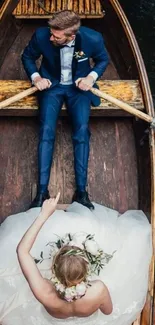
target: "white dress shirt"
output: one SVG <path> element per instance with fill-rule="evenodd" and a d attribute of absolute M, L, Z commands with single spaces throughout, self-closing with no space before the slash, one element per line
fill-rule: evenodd
<path fill-rule="evenodd" d="M 73 84 L 72 75 L 72 63 L 74 50 L 75 40 L 71 40 L 67 45 L 60 49 L 61 70 L 61 75 L 60 84 L 67 85 Z M 95 82 L 98 77 L 98 74 L 94 71 L 93 71 L 88 74 L 91 75 L 93 77 L 94 81 Z M 31 75 L 32 84 L 35 78 L 36 77 L 41 75 L 37 72 L 36 72 Z"/>

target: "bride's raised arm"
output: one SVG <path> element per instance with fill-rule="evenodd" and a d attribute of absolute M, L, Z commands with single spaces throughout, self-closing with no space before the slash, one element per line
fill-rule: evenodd
<path fill-rule="evenodd" d="M 25 277 L 28 282 L 31 289 L 36 298 L 42 303 L 44 304 L 46 299 L 47 299 L 48 294 L 51 287 L 48 281 L 42 277 L 42 276 L 39 271 L 33 258 L 30 253 L 30 251 L 40 230 L 51 214 L 53 214 L 56 208 L 60 196 L 59 192 L 57 196 L 55 199 L 51 199 L 44 201 L 40 214 L 29 228 L 22 238 L 17 247 L 17 254 L 20 266 Z"/>

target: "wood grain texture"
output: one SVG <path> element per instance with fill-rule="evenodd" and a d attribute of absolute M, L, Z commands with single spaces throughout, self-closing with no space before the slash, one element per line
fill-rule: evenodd
<path fill-rule="evenodd" d="M 154 125 L 154 121 L 153 117 L 145 113 L 138 110 L 134 107 L 121 100 L 117 99 L 117 98 L 106 93 L 98 89 L 96 89 L 92 87 L 90 90 L 92 93 L 101 98 L 107 101 L 108 102 L 112 103 L 113 105 L 122 109 L 134 116 L 143 120 L 149 123 L 153 123 Z M 10 103 L 8 101 L 7 99 L 6 103 Z M 2 106 L 3 108 L 3 104 L 2 102 Z M 1 109 L 1 105 L 0 107 Z"/>
<path fill-rule="evenodd" d="M 135 66 L 136 63 L 136 72 L 138 73 L 140 82 L 141 82 L 141 86 L 143 94 L 147 112 L 149 115 L 154 116 L 154 105 L 150 87 L 148 78 L 145 66 L 141 52 L 133 31 L 125 14 L 118 0 L 105 0 L 103 5 L 111 11 L 113 11 L 113 14 L 114 20 L 119 20 L 119 24 L 116 25 L 116 28 L 122 29 L 122 33 L 124 33 L 124 37 L 128 41 L 131 52 L 129 50 L 128 52 L 132 53 L 134 57 L 133 61 Z M 133 69 L 132 63 L 131 66 L 127 68 L 132 71 Z M 119 43 L 120 49 L 124 48 L 124 46 L 123 46 Z M 117 33 L 115 33 L 115 37 L 118 37 Z M 110 23 L 110 20 L 107 22 Z"/>
<path fill-rule="evenodd" d="M 18 1 L 9 0 L 5 1 L 0 9 L 0 68 L 2 64 L 6 54 L 16 38 L 22 27 L 22 22 L 20 21 L 15 20 L 15 18 L 11 15 L 12 11 L 16 5 Z"/>
<path fill-rule="evenodd" d="M 92 200 L 118 210 L 122 212 L 128 209 L 133 209 L 138 207 L 138 188 L 136 154 L 132 124 L 129 120 L 123 119 L 91 118 L 90 123 L 91 134 L 92 133 L 90 145 L 90 154 L 88 174 L 88 191 L 91 195 Z M 38 124 L 36 118 L 11 118 L 3 117 L 0 121 L 0 130 L 1 134 L 0 143 L 0 154 L 1 164 L 0 177 L 1 181 L 0 194 L 0 212 L 1 220 L 11 214 L 26 210 L 35 194 L 37 186 L 37 162 Z M 59 189 L 61 192 L 60 204 L 70 204 L 75 188 L 75 180 L 73 162 L 73 153 L 71 137 L 71 126 L 68 118 L 64 117 L 59 119 L 57 131 L 54 156 L 54 160 L 52 165 L 49 186 L 50 195 L 54 196 Z"/>
<path fill-rule="evenodd" d="M 9 48 L 6 43 L 3 49 L 7 48 L 7 53 L 3 62 L 1 66 L 0 73 L 0 79 L 27 79 L 27 76 L 24 70 L 21 60 L 21 55 L 23 50 L 26 46 L 31 38 L 36 28 L 36 24 L 28 24 L 24 23 L 21 27 L 18 34 L 16 30 L 16 37 L 14 41 L 10 44 L 10 36 L 12 39 L 12 34 L 15 30 L 11 31 L 10 29 L 9 44 Z M 6 42 L 6 37 L 5 39 L 5 44 Z"/>
<path fill-rule="evenodd" d="M 7 15 L 12 13 L 12 12 L 16 7 L 18 3 L 18 0 L 5 0 L 0 7 L 0 21 Z"/>
<path fill-rule="evenodd" d="M 116 98 L 122 100 L 140 110 L 144 109 L 143 102 L 141 93 L 138 81 L 134 81 L 132 80 L 128 81 L 116 80 L 102 80 L 98 82 L 98 84 L 100 89 L 106 93 L 111 95 Z M 2 107 L 0 110 L 0 115 L 18 115 L 22 114 L 33 115 L 37 114 L 38 107 L 36 98 L 35 94 L 26 97 L 16 102 L 11 104 L 3 109 Z M 9 98 L 21 92 L 26 89 L 27 89 L 31 86 L 30 82 L 26 81 L 16 80 L 0 80 L 0 102 Z M 99 107 L 92 107 L 91 112 L 92 115 L 98 116 L 105 115 L 103 116 L 112 114 L 113 116 L 118 114 L 123 116 L 123 111 L 119 110 L 115 105 L 109 102 L 102 99 Z M 63 113 L 65 110 L 65 106 L 63 106 L 62 111 Z M 113 114 L 110 112 L 113 111 Z"/>
<path fill-rule="evenodd" d="M 65 0 L 55 1 L 44 1 L 44 5 L 43 6 L 39 6 L 38 4 L 38 0 L 36 0 L 29 2 L 29 0 L 20 0 L 13 12 L 13 15 L 17 18 L 25 18 L 30 19 L 39 18 L 43 18 L 43 19 L 52 17 L 52 14 L 58 11 L 66 9 L 69 10 L 73 8 L 75 12 L 77 12 L 80 16 L 82 18 L 86 17 L 87 18 L 102 18 L 103 14 L 100 0 L 92 1 L 96 3 L 94 4 L 92 10 L 91 9 L 91 0 L 74 0 L 74 2 L 69 0 L 69 1 Z M 33 5 L 29 3 L 33 2 Z"/>
<path fill-rule="evenodd" d="M 1 165 L 0 178 L 1 182 L 0 187 L 0 212 L 1 220 L 8 215 L 19 211 L 23 211 L 27 208 L 32 196 L 32 190 L 33 186 L 36 182 L 37 174 L 37 130 L 38 128 L 36 120 L 17 118 L 1 118 L 0 123 L 0 130 L 1 134 L 0 141 L 0 157 Z"/>

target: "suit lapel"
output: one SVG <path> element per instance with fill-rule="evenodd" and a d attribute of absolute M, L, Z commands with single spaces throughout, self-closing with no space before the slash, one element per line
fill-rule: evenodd
<path fill-rule="evenodd" d="M 61 67 L 60 52 L 60 48 L 55 46 L 51 43 L 52 49 L 53 60 L 55 64 L 55 66 L 56 74 L 58 75 L 58 79 L 60 80 L 61 72 Z"/>
<path fill-rule="evenodd" d="M 75 52 L 78 52 L 82 50 L 81 47 L 81 35 L 79 31 L 76 35 L 75 42 L 74 52 L 73 56 L 72 65 L 72 76 L 73 80 L 76 72 L 77 66 L 77 64 L 78 62 L 74 55 L 75 55 Z"/>

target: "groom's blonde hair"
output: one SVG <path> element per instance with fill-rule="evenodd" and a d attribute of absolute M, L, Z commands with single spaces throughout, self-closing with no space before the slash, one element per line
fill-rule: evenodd
<path fill-rule="evenodd" d="M 66 245 L 66 246 L 62 247 L 59 251 L 55 256 L 53 260 L 53 264 L 52 267 L 53 271 L 58 279 L 64 286 L 69 287 L 70 287 L 79 283 L 86 280 L 86 278 L 88 270 L 88 263 L 82 256 L 83 251 L 79 248 L 79 247 Z M 81 251 L 81 257 L 80 255 L 76 255 L 76 251 Z M 75 251 L 75 254 L 70 254 L 71 249 Z"/>
<path fill-rule="evenodd" d="M 56 30 L 64 30 L 66 36 L 71 36 L 72 34 L 76 34 L 79 29 L 80 25 L 80 18 L 78 14 L 71 10 L 61 10 L 63 11 L 56 12 L 51 19 L 49 19 L 48 23 L 50 28 Z"/>

